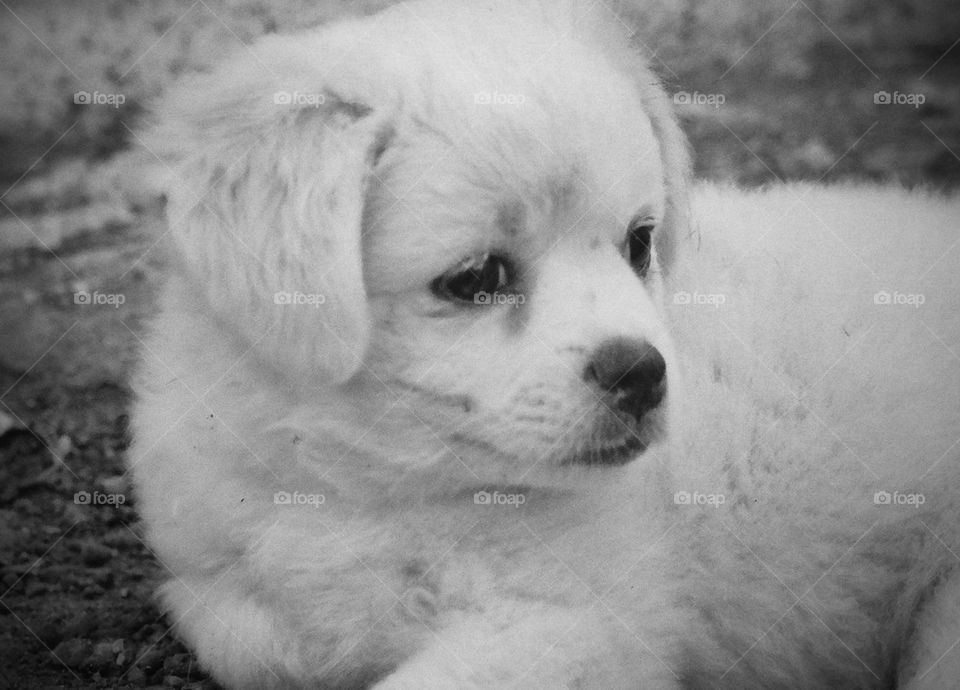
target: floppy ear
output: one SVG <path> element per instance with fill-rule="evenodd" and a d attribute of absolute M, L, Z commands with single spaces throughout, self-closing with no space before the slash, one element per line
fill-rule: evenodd
<path fill-rule="evenodd" d="M 211 311 L 267 362 L 298 378 L 318 372 L 324 380 L 339 384 L 351 376 L 361 364 L 369 335 L 369 318 L 362 275 L 361 224 L 367 180 L 392 130 L 359 90 L 355 79 L 347 78 L 351 94 L 337 88 L 323 68 L 331 65 L 317 39 L 271 37 L 254 46 L 251 53 L 225 63 L 211 74 L 194 78 L 168 95 L 158 113 L 159 125 L 150 139 L 174 160 L 178 177 L 168 193 L 168 215 L 171 232 L 184 265 Z"/>

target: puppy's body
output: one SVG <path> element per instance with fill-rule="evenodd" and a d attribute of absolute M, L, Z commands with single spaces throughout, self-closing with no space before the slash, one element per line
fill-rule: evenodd
<path fill-rule="evenodd" d="M 703 569 L 691 588 L 709 635 L 725 649 L 714 672 L 699 678 L 708 686 L 736 662 L 720 686 L 886 687 L 899 681 L 906 687 L 949 687 L 959 675 L 950 654 L 932 665 L 957 640 L 948 593 L 937 596 L 956 564 L 957 425 L 960 421 L 960 370 L 953 345 L 960 333 L 954 277 L 957 259 L 951 256 L 960 210 L 957 200 L 887 188 L 790 185 L 752 192 L 706 187 L 693 196 L 699 247 L 680 258 L 670 280 L 676 298 L 668 300 L 690 406 L 682 419 L 685 432 L 671 464 L 678 490 L 724 493 L 725 503 L 711 515 L 695 515 L 689 563 Z M 877 504 L 877 492 L 922 496 L 923 504 Z M 884 294 L 926 296 L 921 306 L 885 301 Z M 917 609 L 943 614 L 935 627 L 917 623 Z M 722 295 L 712 303 L 697 305 L 693 295 Z M 938 650 L 919 663 L 917 649 L 928 646 Z M 933 642 L 927 634 L 936 627 L 941 638 Z"/>
<path fill-rule="evenodd" d="M 960 386 L 949 343 L 959 340 L 950 254 L 957 204 L 898 192 L 787 188 L 760 196 L 708 187 L 695 194 L 693 230 L 686 215 L 684 151 L 659 90 L 608 25 L 562 5 L 476 6 L 419 3 L 308 36 L 267 40 L 250 58 L 172 96 L 165 119 L 181 148 L 172 152 L 186 184 L 172 192 L 170 215 L 180 263 L 146 343 L 131 461 L 151 542 L 172 575 L 162 596 L 179 630 L 221 682 L 234 687 L 772 687 L 878 687 L 899 675 L 921 675 L 943 639 L 925 633 L 945 627 L 923 602 L 944 595 L 957 539 L 953 499 Z M 644 413 L 628 416 L 592 382 L 610 343 L 643 343 L 665 361 L 667 394 L 644 399 Z M 434 287 L 459 262 L 476 253 L 511 257 L 507 304 L 459 305 Z M 917 276 L 942 298 L 924 311 L 877 311 L 877 275 Z M 624 262 L 623 234 L 632 216 L 657 220 L 649 268 Z M 885 246 L 874 231 L 882 223 L 902 233 L 924 230 L 944 259 Z M 924 492 L 923 508 L 873 505 L 877 490 Z M 675 493 L 723 495 L 721 508 L 677 504 Z M 321 96 L 284 110 L 269 102 L 276 91 Z M 471 95 L 484 89 L 525 97 L 483 108 Z M 859 273 L 841 252 L 817 250 L 833 238 L 836 247 L 863 246 Z M 723 294 L 722 307 L 685 304 L 679 294 Z M 310 294 L 315 304 L 276 304 L 276 291 Z M 859 359 L 842 357 L 855 342 L 871 346 Z"/>

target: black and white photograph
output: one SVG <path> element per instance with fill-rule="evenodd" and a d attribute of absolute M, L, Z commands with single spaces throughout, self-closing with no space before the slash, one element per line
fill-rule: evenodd
<path fill-rule="evenodd" d="M 0 689 L 374 690 L 943 690 L 960 689 L 960 7 L 945 0 L 0 0 Z"/>

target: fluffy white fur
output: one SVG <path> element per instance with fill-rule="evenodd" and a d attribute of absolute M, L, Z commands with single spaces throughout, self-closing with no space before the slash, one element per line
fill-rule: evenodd
<path fill-rule="evenodd" d="M 746 655 L 731 672 L 747 674 L 729 686 L 796 687 L 950 687 L 960 675 L 956 654 L 936 661 L 958 638 L 954 571 L 957 561 L 957 431 L 960 420 L 960 372 L 956 345 L 960 336 L 954 249 L 960 206 L 956 200 L 886 188 L 791 185 L 752 192 L 705 187 L 693 196 L 700 244 L 677 262 L 670 286 L 681 292 L 726 296 L 719 306 L 670 305 L 687 389 L 681 449 L 671 454 L 675 483 L 681 490 L 725 493 L 727 502 L 712 515 L 701 515 L 691 535 L 703 571 L 690 589 L 713 634 L 731 656 Z M 875 504 L 877 491 L 924 495 L 923 506 Z M 883 294 L 925 296 L 923 305 L 883 304 Z M 923 609 L 930 617 L 921 626 L 916 611 Z M 708 687 L 717 678 L 707 673 L 702 680 Z"/>
<path fill-rule="evenodd" d="M 219 681 L 230 687 L 526 688 L 697 687 L 944 687 L 960 675 L 957 504 L 960 415 L 960 314 L 956 290 L 958 201 L 892 189 L 786 186 L 756 193 L 704 186 L 688 202 L 684 143 L 656 81 L 631 52 L 615 21 L 563 3 L 473 4 L 418 2 L 300 36 L 269 38 L 167 97 L 154 139 L 178 166 L 169 204 L 175 270 L 144 348 L 130 462 L 151 544 L 171 574 L 161 598 L 179 632 Z M 563 462 L 590 452 L 610 424 L 581 374 L 591 352 L 614 336 L 655 344 L 667 361 L 669 392 L 638 458 L 623 466 L 585 466 Z M 433 278 L 480 250 L 505 247 L 528 269 L 524 305 L 468 308 L 442 302 L 427 288 Z M 618 253 L 628 222 L 641 206 L 659 218 L 653 271 L 641 281 Z M 875 491 L 924 494 L 923 506 L 874 504 Z M 477 505 L 473 494 L 482 490 L 523 497 L 523 505 Z M 880 292 L 925 295 L 923 306 L 874 303 Z M 320 305 L 277 305 L 276 292 L 323 295 Z M 477 103 L 475 93 L 522 94 L 524 103 Z M 297 105 L 275 103 L 277 91 L 322 96 Z M 312 504 L 276 504 L 277 491 L 317 497 Z M 715 498 L 711 505 L 678 504 L 677 491 Z"/>

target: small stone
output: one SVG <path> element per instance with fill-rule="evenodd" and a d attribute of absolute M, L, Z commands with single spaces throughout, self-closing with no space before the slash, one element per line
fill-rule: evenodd
<path fill-rule="evenodd" d="M 38 637 L 47 647 L 52 648 L 59 644 L 63 640 L 64 634 L 63 626 L 51 622 L 47 622 L 40 625 L 36 631 Z"/>
<path fill-rule="evenodd" d="M 81 616 L 64 625 L 63 637 L 67 639 L 72 638 L 80 638 L 85 637 L 92 633 L 96 626 L 96 620 L 91 616 Z"/>
<path fill-rule="evenodd" d="M 87 670 L 104 670 L 112 666 L 115 658 L 111 642 L 100 642 L 93 646 L 93 651 L 85 660 L 82 664 L 82 667 Z"/>
<path fill-rule="evenodd" d="M 24 594 L 28 597 L 34 597 L 43 594 L 47 592 L 47 586 L 42 582 L 31 577 L 26 583 L 24 590 Z"/>
<path fill-rule="evenodd" d="M 81 548 L 81 557 L 82 561 L 86 566 L 93 567 L 103 566 L 113 558 L 114 554 L 112 550 L 99 544 L 92 542 L 85 542 Z"/>
<path fill-rule="evenodd" d="M 178 653 L 169 656 L 164 661 L 163 665 L 165 673 L 182 677 L 188 677 L 192 660 L 189 654 L 185 653 Z"/>
<path fill-rule="evenodd" d="M 109 530 L 102 538 L 103 543 L 108 547 L 117 549 L 132 548 L 139 545 L 141 541 L 129 528 L 121 528 Z"/>
<path fill-rule="evenodd" d="M 94 583 L 103 588 L 108 589 L 112 587 L 114 582 L 114 574 L 111 570 L 103 568 L 91 571 L 90 575 Z"/>
<path fill-rule="evenodd" d="M 128 491 L 129 485 L 128 481 L 124 475 L 116 475 L 101 479 L 99 483 L 105 492 L 111 494 L 121 494 L 126 495 Z"/>
<path fill-rule="evenodd" d="M 92 642 L 86 639 L 78 638 L 73 638 L 60 643 L 54 648 L 53 653 L 54 657 L 53 661 L 57 664 L 57 659 L 65 665 L 71 668 L 79 668 L 84 661 L 88 658 L 93 650 L 93 646 Z"/>
<path fill-rule="evenodd" d="M 82 597 L 89 600 L 96 599 L 100 599 L 103 595 L 105 590 L 103 588 L 96 585 L 90 585 L 83 588 L 80 593 Z"/>
<path fill-rule="evenodd" d="M 153 647 L 144 653 L 137 663 L 138 666 L 148 672 L 152 672 L 164 666 L 164 656 L 162 652 L 155 647 Z"/>
<path fill-rule="evenodd" d="M 54 447 L 50 451 L 55 462 L 62 466 L 66 465 L 65 460 L 73 449 L 73 441 L 68 435 L 62 434 L 54 444 Z"/>
<path fill-rule="evenodd" d="M 22 430 L 27 428 L 19 422 L 16 418 L 9 415 L 2 411 L 0 411 L 0 436 L 5 435 L 8 431 L 15 430 Z"/>
<path fill-rule="evenodd" d="M 125 675 L 125 676 L 131 686 L 136 687 L 143 687 L 146 683 L 146 675 L 142 669 L 137 666 L 133 666 Z"/>

